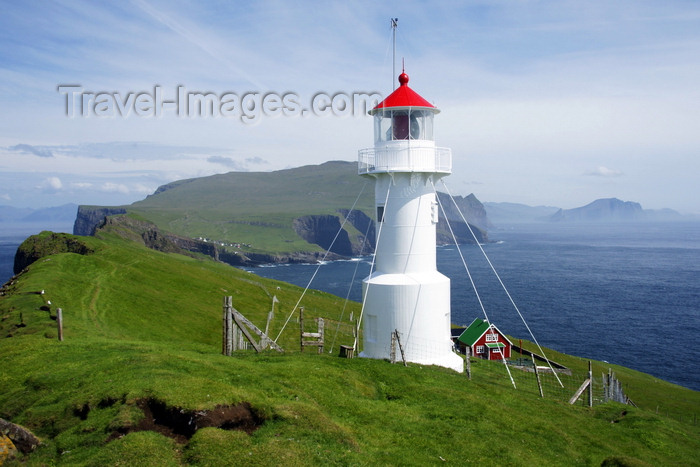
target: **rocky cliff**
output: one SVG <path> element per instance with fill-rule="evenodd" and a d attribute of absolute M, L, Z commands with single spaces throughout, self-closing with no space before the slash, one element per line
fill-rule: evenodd
<path fill-rule="evenodd" d="M 322 248 L 338 255 L 347 257 L 371 254 L 374 250 L 376 237 L 373 220 L 363 212 L 358 210 L 338 209 L 339 216 L 331 215 L 312 215 L 296 218 L 293 223 L 293 227 L 296 233 L 307 242 L 318 245 Z M 343 227 L 343 220 L 346 221 Z"/>
<path fill-rule="evenodd" d="M 101 224 L 102 224 L 107 216 L 122 214 L 127 213 L 126 208 L 122 207 L 111 207 L 89 206 L 80 205 L 78 209 L 73 229 L 73 234 L 76 235 L 90 236 L 94 234 L 96 228 Z"/>
<path fill-rule="evenodd" d="M 185 237 L 162 231 L 154 224 L 147 221 L 136 219 L 126 215 L 118 215 L 105 218 L 93 233 L 98 236 L 103 232 L 110 232 L 132 241 L 138 242 L 152 249 L 165 252 L 183 254 L 191 256 L 198 254 L 206 255 L 216 260 L 235 266 L 253 266 L 272 263 L 312 263 L 320 260 L 324 256 L 324 252 L 297 252 L 285 254 L 248 253 L 240 251 L 233 252 L 225 249 L 214 243 Z M 341 259 L 342 255 L 331 253 L 325 258 L 330 260 Z"/>
<path fill-rule="evenodd" d="M 474 194 L 470 194 L 466 197 L 458 196 L 453 196 L 454 203 L 448 194 L 438 191 L 437 193 L 439 202 L 447 215 L 447 219 L 451 222 L 458 222 L 463 223 L 463 217 L 471 225 L 476 227 L 484 232 L 493 227 L 488 217 L 483 204 L 478 200 Z M 440 209 L 440 216 L 443 217 L 443 213 Z"/>
<path fill-rule="evenodd" d="M 329 215 L 309 215 L 294 219 L 293 224 L 293 228 L 298 235 L 309 243 L 316 244 L 326 250 L 345 256 L 351 256 L 354 252 L 347 231 L 341 229 L 341 224 L 340 220 L 337 216 Z"/>
<path fill-rule="evenodd" d="M 346 219 L 349 224 L 357 231 L 355 234 L 349 234 L 351 243 L 353 248 L 353 255 L 358 256 L 371 254 L 376 246 L 376 233 L 374 220 L 362 211 L 358 210 L 339 209 L 337 212 Z"/>

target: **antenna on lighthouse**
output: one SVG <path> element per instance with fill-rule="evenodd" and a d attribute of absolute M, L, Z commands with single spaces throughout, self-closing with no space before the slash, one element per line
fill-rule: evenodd
<path fill-rule="evenodd" d="M 398 23 L 398 18 L 391 18 L 392 36 L 393 51 L 392 64 L 392 91 L 396 89 L 396 83 L 395 79 L 396 75 L 395 71 L 396 47 L 396 30 Z"/>

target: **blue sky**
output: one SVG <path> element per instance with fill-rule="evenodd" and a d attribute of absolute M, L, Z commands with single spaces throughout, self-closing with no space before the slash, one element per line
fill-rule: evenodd
<path fill-rule="evenodd" d="M 363 115 L 264 115 L 247 124 L 234 116 L 186 116 L 167 109 L 158 115 L 119 114 L 114 105 L 101 114 L 66 116 L 66 93 L 58 92 L 59 85 L 80 85 L 80 92 L 116 94 L 122 98 L 159 89 L 165 101 L 174 99 L 179 89 L 233 95 L 293 93 L 304 108 L 314 94 L 389 93 L 393 84 L 390 17 L 398 17 L 397 57 L 405 59 L 411 87 L 442 110 L 434 122 L 437 145 L 453 148 L 453 173 L 445 181 L 453 194 L 475 194 L 481 201 L 505 201 L 573 208 L 605 196 L 640 202 L 647 209 L 669 208 L 700 214 L 700 1 L 604 1 L 328 2 L 202 2 L 135 0 L 122 2 L 2 2 L 0 18 L 0 204 L 22 207 L 43 207 L 67 203 L 115 205 L 137 201 L 169 181 L 237 170 L 266 171 L 336 160 L 357 160 L 357 150 L 373 145 L 371 118 Z"/>

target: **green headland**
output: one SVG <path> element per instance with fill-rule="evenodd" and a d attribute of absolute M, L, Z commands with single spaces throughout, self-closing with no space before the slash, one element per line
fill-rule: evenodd
<path fill-rule="evenodd" d="M 317 291 L 309 291 L 301 301 L 307 318 L 323 317 L 326 321 L 325 353 L 299 352 L 299 324 L 291 313 L 303 293 L 298 287 L 262 278 L 195 253 L 157 251 L 144 246 L 141 235 L 130 231 L 134 224 L 113 222 L 98 230 L 94 238 L 46 233 L 28 239 L 23 249 L 37 251 L 34 262 L 2 288 L 0 306 L 0 418 L 30 429 L 42 442 L 33 452 L 5 460 L 6 465 L 473 465 L 699 465 L 700 433 L 696 418 L 700 404 L 700 393 L 624 368 L 593 361 L 594 378 L 612 369 L 637 407 L 598 400 L 591 409 L 582 400 L 570 406 L 568 400 L 585 377 L 589 361 L 547 350 L 548 356 L 572 369 L 572 377 L 563 376 L 564 389 L 549 375 L 543 375 L 545 397 L 540 397 L 533 374 L 512 368 L 514 388 L 502 363 L 471 359 L 472 378 L 445 369 L 338 356 L 339 345 L 352 345 L 351 313 L 358 315 L 361 305 Z M 222 299 L 231 295 L 234 307 L 260 328 L 264 328 L 274 297 L 278 298 L 268 332 L 284 348 L 285 352 L 241 350 L 229 357 L 222 355 Z M 57 340 L 57 308 L 63 311 L 64 341 Z M 73 244 L 62 251 L 56 244 Z"/>

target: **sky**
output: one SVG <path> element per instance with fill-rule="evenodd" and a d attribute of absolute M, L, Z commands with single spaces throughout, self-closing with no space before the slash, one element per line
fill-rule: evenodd
<path fill-rule="evenodd" d="M 506 202 L 574 208 L 604 197 L 640 202 L 647 209 L 671 208 L 687 214 L 700 211 L 700 2 L 679 0 L 559 1 L 502 0 L 450 2 L 387 1 L 299 2 L 266 1 L 256 2 L 130 0 L 122 2 L 59 1 L 0 1 L 0 205 L 37 208 L 67 204 L 123 205 L 145 198 L 161 185 L 180 179 L 237 171 L 270 171 L 336 160 L 357 161 L 357 150 L 373 146 L 373 124 L 362 104 L 362 96 L 388 96 L 404 61 L 410 87 L 442 110 L 435 118 L 436 145 L 453 149 L 453 171 L 444 181 L 452 195 L 473 193 L 483 202 Z M 391 18 L 396 18 L 396 73 L 393 69 Z"/>

